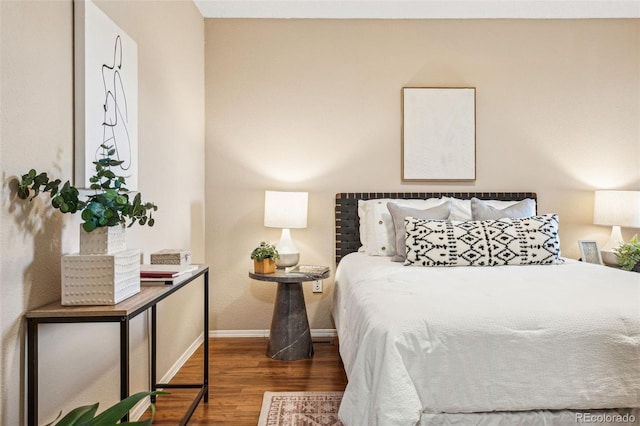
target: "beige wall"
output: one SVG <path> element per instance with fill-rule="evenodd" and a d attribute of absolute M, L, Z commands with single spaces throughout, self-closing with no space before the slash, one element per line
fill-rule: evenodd
<path fill-rule="evenodd" d="M 25 311 L 60 298 L 60 255 L 78 250 L 78 218 L 52 212 L 45 197 L 27 205 L 16 200 L 9 181 L 33 167 L 69 179 L 72 174 L 73 137 L 72 74 L 72 1 L 1 1 L 0 6 L 1 64 L 0 133 L 0 164 L 2 172 L 2 211 L 0 215 L 0 327 L 2 333 L 0 367 L 0 425 L 17 425 L 25 422 Z M 204 262 L 204 20 L 193 3 L 188 1 L 99 1 L 99 6 L 133 38 L 138 44 L 140 189 L 144 196 L 160 205 L 154 228 L 128 228 L 127 242 L 129 247 L 142 249 L 146 254 L 167 247 L 191 247 L 195 261 Z M 40 328 L 41 384 L 40 401 L 41 423 L 53 420 L 60 410 L 99 401 L 104 409 L 119 398 L 117 325 L 47 325 Z M 160 306 L 159 378 L 165 373 L 200 335 L 202 322 L 200 285 L 169 299 Z M 148 388 L 146 318 L 143 314 L 134 320 L 132 327 L 132 392 Z"/>
<path fill-rule="evenodd" d="M 219 330 L 268 329 L 276 287 L 248 279 L 250 250 L 262 239 L 277 241 L 279 231 L 262 226 L 264 189 L 310 191 L 308 229 L 291 231 L 305 263 L 334 264 L 334 194 L 347 191 L 428 191 L 432 190 L 537 191 L 540 211 L 560 214 L 563 255 L 578 258 L 577 239 L 594 239 L 605 243 L 610 229 L 591 225 L 594 189 L 640 189 L 640 20 L 482 20 L 398 21 L 376 20 L 206 20 L 206 212 L 206 256 L 214 271 L 212 327 Z M 470 183 L 402 183 L 400 177 L 401 88 L 405 86 L 471 86 L 477 88 L 477 181 Z M 312 294 L 306 283 L 306 301 L 312 328 L 330 328 L 331 282 L 325 282 L 325 294 Z M 639 230 L 626 229 L 627 236 Z"/>

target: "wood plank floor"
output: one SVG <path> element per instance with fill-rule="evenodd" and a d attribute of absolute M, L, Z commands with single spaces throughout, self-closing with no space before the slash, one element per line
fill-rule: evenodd
<path fill-rule="evenodd" d="M 267 338 L 211 338 L 210 343 L 209 401 L 205 404 L 201 402 L 191 419 L 188 425 L 207 425 L 256 426 L 258 419 L 264 391 L 344 391 L 347 381 L 343 366 L 338 353 L 337 339 L 322 339 L 314 340 L 314 355 L 311 359 L 296 361 L 276 361 L 266 357 Z M 156 406 L 157 410 L 153 425 L 177 425 L 191 403 L 196 392 L 192 390 L 170 389 L 171 395 L 159 397 Z M 203 353 L 202 345 L 174 377 L 171 383 L 196 383 L 201 381 Z M 143 418 L 148 418 L 148 411 Z"/>

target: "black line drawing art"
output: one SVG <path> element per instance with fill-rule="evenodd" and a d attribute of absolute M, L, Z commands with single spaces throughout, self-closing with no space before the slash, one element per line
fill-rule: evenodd
<path fill-rule="evenodd" d="M 104 92 L 104 100 L 103 107 L 104 113 L 102 125 L 103 135 L 101 144 L 112 146 L 116 151 L 114 158 L 123 162 L 119 167 L 123 170 L 128 171 L 132 166 L 132 144 L 129 132 L 129 114 L 125 86 L 122 79 L 123 69 L 123 50 L 121 36 L 117 35 L 115 40 L 112 64 L 103 64 L 101 68 Z M 101 149 L 98 145 L 95 155 L 97 160 Z"/>

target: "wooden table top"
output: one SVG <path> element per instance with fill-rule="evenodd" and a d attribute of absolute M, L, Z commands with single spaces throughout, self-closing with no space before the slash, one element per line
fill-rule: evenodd
<path fill-rule="evenodd" d="M 303 273 L 291 272 L 287 272 L 283 269 L 277 269 L 275 273 L 267 274 L 262 274 L 249 271 L 249 277 L 256 280 L 272 282 L 285 283 L 296 283 L 312 281 L 324 279 L 328 278 L 330 274 L 330 271 L 328 271 L 319 277 L 313 277 Z"/>
<path fill-rule="evenodd" d="M 68 318 L 91 317 L 119 317 L 137 315 L 141 310 L 145 310 L 149 305 L 164 298 L 168 294 L 172 293 L 208 271 L 208 265 L 198 265 L 198 269 L 182 276 L 174 284 L 162 285 L 141 286 L 141 291 L 115 305 L 83 305 L 63 306 L 59 300 L 29 311 L 25 314 L 26 318 Z"/>

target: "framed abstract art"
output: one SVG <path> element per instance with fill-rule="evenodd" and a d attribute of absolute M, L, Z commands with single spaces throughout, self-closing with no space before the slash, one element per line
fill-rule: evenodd
<path fill-rule="evenodd" d="M 94 174 L 94 162 L 101 158 L 102 145 L 111 146 L 115 151 L 114 159 L 122 162 L 114 171 L 117 175 L 125 176 L 128 190 L 138 190 L 138 77 L 137 44 L 99 8 L 90 0 L 74 0 L 74 88 L 75 92 L 74 173 L 75 186 L 82 188 L 90 188 L 89 178 Z"/>
<path fill-rule="evenodd" d="M 476 180 L 475 144 L 475 88 L 421 87 L 404 87 L 402 93 L 402 181 L 457 181 Z"/>

